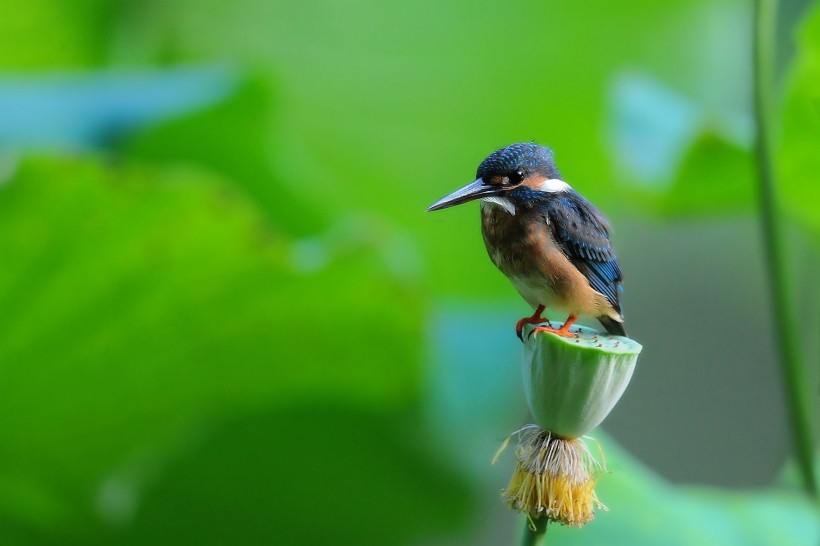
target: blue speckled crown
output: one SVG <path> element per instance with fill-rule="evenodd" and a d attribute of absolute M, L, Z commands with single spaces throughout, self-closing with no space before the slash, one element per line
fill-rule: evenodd
<path fill-rule="evenodd" d="M 543 174 L 549 178 L 561 178 L 554 163 L 553 153 L 550 148 L 533 143 L 515 143 L 494 152 L 483 161 L 478 168 L 476 176 L 485 180 L 497 175 L 507 175 L 521 169 L 530 174 L 535 173 Z"/>

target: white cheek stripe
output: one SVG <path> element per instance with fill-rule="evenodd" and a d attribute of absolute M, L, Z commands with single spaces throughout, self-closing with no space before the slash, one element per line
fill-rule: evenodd
<path fill-rule="evenodd" d="M 539 190 L 545 192 L 556 192 L 565 191 L 571 188 L 571 186 L 565 182 L 559 179 L 547 179 L 540 184 Z"/>
<path fill-rule="evenodd" d="M 487 203 L 499 206 L 505 210 L 511 215 L 515 215 L 516 211 L 515 207 L 511 201 L 505 198 L 498 196 L 492 196 L 488 197 L 482 198 L 480 200 L 485 203 Z"/>

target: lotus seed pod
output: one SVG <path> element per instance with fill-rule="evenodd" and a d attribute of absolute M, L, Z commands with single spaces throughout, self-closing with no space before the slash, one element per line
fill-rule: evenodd
<path fill-rule="evenodd" d="M 527 403 L 539 426 L 553 435 L 564 438 L 579 438 L 593 429 L 603 421 L 621 397 L 631 378 L 642 346 L 629 338 L 604 334 L 583 326 L 573 326 L 570 330 L 575 336 L 568 338 L 543 332 L 531 335 L 534 326 L 526 325 L 524 331 L 523 368 L 524 384 Z"/>

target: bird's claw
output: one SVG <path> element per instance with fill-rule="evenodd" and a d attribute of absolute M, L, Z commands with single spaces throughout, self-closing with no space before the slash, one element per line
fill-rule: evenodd
<path fill-rule="evenodd" d="M 574 333 L 569 331 L 569 326 L 565 325 L 557 329 L 550 326 L 538 326 L 534 328 L 530 334 L 530 337 L 537 333 L 544 332 L 552 333 L 561 337 L 570 338 L 576 337 Z"/>
<path fill-rule="evenodd" d="M 516 334 L 518 338 L 522 341 L 523 341 L 523 328 L 525 324 L 529 323 L 529 321 L 530 317 L 526 317 L 517 321 L 516 326 Z"/>
<path fill-rule="evenodd" d="M 523 342 L 523 328 L 525 324 L 537 324 L 545 320 L 539 317 L 536 321 L 531 317 L 526 317 L 519 320 L 516 325 L 516 334 L 519 339 Z"/>
<path fill-rule="evenodd" d="M 541 316 L 541 314 L 544 310 L 544 305 L 539 305 L 532 316 L 522 318 L 516 322 L 516 334 L 519 339 L 523 342 L 523 328 L 525 324 L 532 324 L 534 325 L 545 321 L 546 319 Z"/>

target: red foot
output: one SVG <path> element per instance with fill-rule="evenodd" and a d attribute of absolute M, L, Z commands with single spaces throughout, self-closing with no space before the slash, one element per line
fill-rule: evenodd
<path fill-rule="evenodd" d="M 549 326 L 537 326 L 533 331 L 531 335 L 541 332 L 547 332 L 555 334 L 560 336 L 569 338 L 574 337 L 574 334 L 569 331 L 570 328 L 577 319 L 577 315 L 570 315 L 565 322 L 560 328 L 556 329 Z"/>
<path fill-rule="evenodd" d="M 539 305 L 536 309 L 533 315 L 529 317 L 525 317 L 517 321 L 516 328 L 516 333 L 519 338 L 523 340 L 522 335 L 523 326 L 526 324 L 537 324 L 544 321 L 545 319 L 541 317 L 541 313 L 543 312 L 545 308 L 543 305 Z"/>

